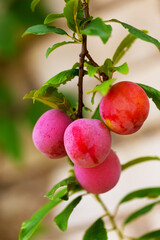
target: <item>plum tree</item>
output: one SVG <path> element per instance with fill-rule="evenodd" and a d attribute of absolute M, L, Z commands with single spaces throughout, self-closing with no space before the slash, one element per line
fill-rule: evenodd
<path fill-rule="evenodd" d="M 139 130 L 143 124 L 147 117 L 149 112 L 149 101 L 147 96 L 143 89 L 135 83 L 127 81 L 123 81 L 118 83 L 117 83 L 111 87 L 107 95 L 105 95 L 102 99 L 100 103 L 100 114 L 102 118 L 105 123 L 113 132 L 124 135 L 129 134 L 131 134 Z"/>
<path fill-rule="evenodd" d="M 121 167 L 120 162 L 117 156 L 113 150 L 110 150 L 110 151 L 104 162 L 95 167 L 91 168 L 84 168 L 79 166 L 75 164 L 74 168 L 75 174 L 76 177 L 81 186 L 86 190 L 91 193 L 98 194 L 104 193 L 112 189 L 117 183 L 119 179 L 121 171 Z"/>
<path fill-rule="evenodd" d="M 39 118 L 34 127 L 32 136 L 34 144 L 38 150 L 44 154 L 46 156 L 50 158 L 60 158 L 66 155 L 66 151 L 65 151 L 63 138 L 64 136 L 64 132 L 67 126 L 72 122 L 68 115 L 62 111 L 58 109 L 52 109 L 46 112 Z"/>
<path fill-rule="evenodd" d="M 69 156 L 74 163 L 80 166 L 90 168 L 88 167 L 93 167 L 103 162 L 107 156 L 110 150 L 111 144 L 111 136 L 109 131 L 107 127 L 100 120 L 94 119 L 87 119 L 83 118 L 85 119 L 80 119 L 76 120 L 69 125 L 66 130 L 64 136 L 64 143 L 66 151 Z"/>

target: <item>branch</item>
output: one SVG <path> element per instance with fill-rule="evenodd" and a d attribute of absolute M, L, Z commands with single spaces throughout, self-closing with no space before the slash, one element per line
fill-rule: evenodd
<path fill-rule="evenodd" d="M 84 69 L 84 63 L 85 57 L 88 51 L 87 50 L 87 36 L 83 34 L 82 37 L 82 47 L 81 52 L 79 56 L 79 72 L 78 89 L 78 112 L 77 116 L 78 118 L 82 118 L 83 117 L 83 113 L 82 112 L 84 104 L 83 103 L 83 85 Z M 89 17 L 89 7 L 87 2 L 85 2 L 83 3 L 84 11 L 84 18 L 87 19 L 85 18 Z M 87 23 L 83 26 L 85 27 Z"/>

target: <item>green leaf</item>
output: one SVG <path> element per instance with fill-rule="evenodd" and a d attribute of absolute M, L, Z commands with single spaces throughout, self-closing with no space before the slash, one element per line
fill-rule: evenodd
<path fill-rule="evenodd" d="M 138 29 L 130 25 L 120 21 L 116 19 L 112 19 L 108 21 L 105 22 L 113 22 L 120 23 L 124 28 L 128 29 L 129 32 L 134 36 L 138 38 L 147 42 L 149 42 L 153 44 L 160 50 L 160 42 L 156 39 L 145 33 L 145 32 Z"/>
<path fill-rule="evenodd" d="M 147 188 L 134 191 L 128 194 L 124 197 L 121 200 L 119 204 L 122 204 L 137 198 L 150 198 L 148 199 L 156 198 L 160 196 L 160 187 L 156 187 L 152 188 Z"/>
<path fill-rule="evenodd" d="M 98 105 L 93 115 L 92 114 L 92 119 L 97 119 L 103 122 L 103 121 L 100 115 L 99 110 L 99 105 Z"/>
<path fill-rule="evenodd" d="M 139 84 L 138 82 L 138 84 L 142 89 L 143 87 L 143 89 L 146 93 L 148 97 L 152 99 L 152 100 L 155 104 L 158 109 L 160 110 L 160 91 L 157 90 L 149 86 L 143 84 Z"/>
<path fill-rule="evenodd" d="M 58 192 L 52 201 L 50 201 L 42 207 L 35 213 L 34 214 L 30 219 L 30 220 L 23 222 L 21 229 L 20 236 L 19 235 L 19 240 L 28 240 L 32 235 L 35 231 L 45 216 L 57 205 L 62 201 L 60 198 L 60 197 L 64 195 L 66 191 L 66 189 L 62 189 L 62 190 Z"/>
<path fill-rule="evenodd" d="M 68 224 L 68 220 L 75 207 L 78 205 L 82 198 L 82 196 L 80 196 L 76 198 L 60 213 L 60 214 L 56 216 L 54 220 L 58 227 L 59 227 L 61 231 L 66 231 Z"/>
<path fill-rule="evenodd" d="M 128 168 L 137 164 L 145 162 L 150 161 L 160 160 L 160 157 L 154 156 L 148 156 L 144 157 L 140 157 L 132 160 L 126 163 L 121 165 L 122 171 L 126 170 Z"/>
<path fill-rule="evenodd" d="M 138 238 L 137 240 L 148 240 L 146 239 L 153 240 L 159 240 L 160 234 L 160 230 L 155 230 L 157 231 L 154 231 L 147 233 L 144 235 Z"/>
<path fill-rule="evenodd" d="M 142 208 L 134 212 L 126 218 L 123 224 L 126 225 L 138 218 L 144 215 L 152 210 L 155 205 L 160 204 L 160 201 L 156 201 L 156 202 L 150 204 L 145 206 L 145 207 Z"/>
<path fill-rule="evenodd" d="M 49 54 L 57 48 L 64 45 L 76 43 L 77 42 L 69 41 L 70 42 L 62 41 L 64 42 L 57 43 L 52 46 L 52 47 L 47 49 L 46 54 L 46 58 L 48 58 Z"/>
<path fill-rule="evenodd" d="M 116 67 L 113 67 L 113 69 L 123 74 L 128 74 L 129 70 L 128 65 L 126 62 L 120 66 Z"/>
<path fill-rule="evenodd" d="M 50 13 L 45 19 L 44 22 L 44 24 L 49 24 L 53 22 L 53 21 L 57 19 L 65 17 L 64 16 L 64 14 L 63 13 L 57 14 Z"/>
<path fill-rule="evenodd" d="M 94 76 L 99 68 L 100 67 L 95 67 L 92 65 L 86 62 L 85 61 L 84 66 L 87 68 L 88 74 L 91 78 L 92 77 Z"/>
<path fill-rule="evenodd" d="M 107 42 L 110 36 L 112 31 L 112 27 L 110 25 L 106 25 L 101 18 L 97 17 L 99 18 L 94 19 L 86 25 L 86 26 L 81 32 L 86 35 L 97 36 L 99 36 L 104 44 Z"/>
<path fill-rule="evenodd" d="M 92 93 L 99 92 L 103 95 L 103 96 L 107 94 L 107 93 L 111 87 L 113 83 L 115 80 L 116 79 L 110 79 L 108 80 L 103 82 L 99 85 L 98 85 L 90 91 L 87 92 L 87 94 L 91 93 L 94 92 Z"/>
<path fill-rule="evenodd" d="M 66 18 L 68 27 L 73 31 L 78 33 L 79 35 L 79 26 L 82 19 L 83 21 L 83 11 L 80 7 L 79 2 L 79 0 L 68 0 L 66 4 L 63 11 L 65 18 Z"/>
<path fill-rule="evenodd" d="M 62 35 L 67 35 L 68 37 L 68 35 L 63 29 L 57 28 L 54 26 L 49 26 L 41 24 L 42 25 L 35 25 L 30 27 L 23 33 L 22 37 L 24 37 L 26 35 L 31 34 L 40 35 L 44 35 L 50 33 L 54 33 Z"/>
<path fill-rule="evenodd" d="M 67 81 L 71 81 L 75 76 L 79 76 L 79 70 L 77 69 L 72 69 L 74 68 L 67 70 L 66 70 L 59 73 L 47 81 L 44 85 L 44 86 L 48 84 L 52 84 L 54 87 L 58 87 L 62 84 L 66 84 Z"/>
<path fill-rule="evenodd" d="M 22 152 L 20 136 L 15 122 L 11 116 L 0 116 L 0 148 L 5 152 L 12 157 L 13 160 L 18 161 L 22 160 Z"/>
<path fill-rule="evenodd" d="M 117 64 L 124 55 L 130 48 L 134 42 L 137 38 L 131 34 L 128 34 L 122 41 L 116 50 L 113 56 L 113 65 Z M 145 33 L 147 33 L 149 32 L 145 30 L 141 30 Z"/>
<path fill-rule="evenodd" d="M 32 0 L 31 5 L 31 9 L 34 13 L 35 9 L 35 8 L 40 1 L 41 0 Z"/>
<path fill-rule="evenodd" d="M 106 240 L 108 239 L 107 234 L 103 220 L 101 218 L 99 219 L 91 225 L 89 229 L 86 231 L 84 237 L 83 235 L 83 240 Z"/>
<path fill-rule="evenodd" d="M 75 182 L 76 178 L 75 180 L 75 177 L 70 177 L 68 178 L 67 178 L 61 181 L 52 188 L 45 196 L 46 197 L 47 197 L 51 200 L 55 199 L 54 198 L 55 191 L 59 188 L 65 186 L 67 186 L 72 183 Z"/>
<path fill-rule="evenodd" d="M 108 58 L 104 61 L 104 63 L 102 66 L 101 65 L 99 69 L 102 73 L 103 71 L 107 76 L 111 78 L 113 69 L 113 64 L 111 59 L 109 58 Z"/>
<path fill-rule="evenodd" d="M 49 85 L 43 86 L 40 89 L 31 91 L 30 93 L 25 95 L 23 99 L 33 99 L 33 102 L 35 102 L 35 100 L 43 103 L 46 105 L 51 107 L 52 108 L 60 109 L 67 113 L 69 116 L 72 112 L 72 110 L 69 102 L 63 94 L 58 92 L 57 89 L 48 84 Z"/>

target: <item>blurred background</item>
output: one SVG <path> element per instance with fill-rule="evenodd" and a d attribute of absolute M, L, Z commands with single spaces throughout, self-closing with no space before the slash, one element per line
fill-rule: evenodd
<path fill-rule="evenodd" d="M 34 148 L 32 141 L 32 129 L 39 116 L 49 108 L 39 103 L 32 104 L 32 100 L 23 100 L 23 96 L 31 90 L 36 89 L 60 71 L 70 69 L 78 60 L 81 46 L 69 45 L 59 48 L 46 59 L 45 55 L 46 49 L 56 43 L 64 40 L 64 36 L 52 34 L 44 36 L 29 36 L 21 38 L 22 33 L 30 26 L 43 23 L 45 16 L 50 13 L 61 13 L 64 6 L 64 0 L 41 0 L 34 13 L 30 9 L 31 0 L 0 0 L 0 240 L 17 240 L 22 222 L 30 218 L 35 211 L 47 201 L 43 196 L 55 184 L 60 180 L 68 176 L 68 171 L 70 167 L 66 158 L 55 160 L 47 159 Z M 115 18 L 128 23 L 140 29 L 148 29 L 150 35 L 160 40 L 160 0 L 155 0 L 91 0 L 91 14 L 95 17 L 99 16 L 105 20 Z M 149 117 L 140 131 L 130 136 L 119 136 L 112 133 L 113 141 L 112 147 L 120 158 L 121 164 L 140 156 L 155 155 L 160 156 L 160 113 L 151 101 L 151 107 Z M 54 210 L 44 220 L 37 234 L 31 239 L 40 240 L 81 240 L 84 232 L 103 212 L 101 208 L 95 201 L 91 195 L 83 199 L 81 203 L 74 211 L 69 222 L 69 227 L 66 233 L 60 232 L 53 222 L 53 218 L 66 204 L 62 204 Z M 132 47 L 121 62 L 127 61 L 130 71 L 128 75 L 116 75 L 118 81 L 125 80 L 142 83 L 160 89 L 160 55 L 158 49 L 153 45 L 137 39 Z M 160 186 L 160 163 L 155 161 L 142 164 L 125 171 L 116 187 L 108 193 L 102 195 L 102 198 L 112 212 L 116 205 L 123 196 L 129 192 L 144 187 Z M 112 24 L 113 30 L 112 37 L 105 46 L 98 37 L 88 37 L 88 48 L 93 58 L 101 65 L 107 57 L 112 57 L 116 48 L 128 32 L 116 23 Z M 159 217 L 159 205 L 151 213 L 129 225 L 126 229 L 126 234 L 137 236 L 154 229 L 160 228 Z M 144 204 L 146 200 L 137 200 L 122 206 L 118 215 L 119 225 L 127 215 Z M 77 78 L 60 89 L 69 96 L 76 95 L 77 87 Z M 102 97 L 97 94 L 94 105 L 91 104 L 91 96 L 85 96 L 85 104 L 94 110 Z M 85 92 L 90 90 L 97 84 L 95 79 L 85 78 Z M 58 20 L 56 24 L 67 31 L 65 20 Z M 112 233 L 109 239 L 117 240 L 116 234 Z"/>

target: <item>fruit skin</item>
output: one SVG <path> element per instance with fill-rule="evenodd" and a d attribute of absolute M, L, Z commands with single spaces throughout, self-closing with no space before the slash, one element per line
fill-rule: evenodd
<path fill-rule="evenodd" d="M 116 84 L 112 86 L 107 95 L 102 98 L 100 104 L 100 113 L 101 117 L 105 123 L 113 132 L 124 135 L 131 134 L 139 130 L 143 124 L 147 117 L 149 112 L 149 101 L 147 96 L 145 92 L 141 87 L 134 83 L 126 81 L 121 82 L 117 83 Z"/>
<path fill-rule="evenodd" d="M 105 124 L 100 121 L 101 120 L 93 119 L 88 119 L 82 118 L 84 119 L 80 119 L 76 120 L 69 125 L 66 130 L 64 136 L 64 143 L 66 151 L 72 161 L 76 164 L 80 166 L 88 168 L 96 166 L 103 162 L 108 154 L 110 150 L 111 144 L 111 136 L 109 131 Z"/>
<path fill-rule="evenodd" d="M 66 127 L 72 122 L 68 115 L 66 114 L 62 111 L 58 109 L 51 109 L 43 114 L 38 120 L 35 125 L 33 131 L 32 136 L 33 142 L 37 149 L 49 158 L 54 158 L 52 159 L 60 158 L 66 155 L 66 151 L 65 151 L 63 138 Z"/>
<path fill-rule="evenodd" d="M 74 167 L 75 175 L 78 181 L 83 188 L 89 192 L 95 194 L 99 194 L 104 193 L 112 189 L 117 183 L 119 179 L 121 172 L 121 167 L 120 162 L 117 156 L 113 150 L 110 150 L 110 152 L 104 162 L 97 166 L 92 168 L 85 168 L 75 165 Z"/>

